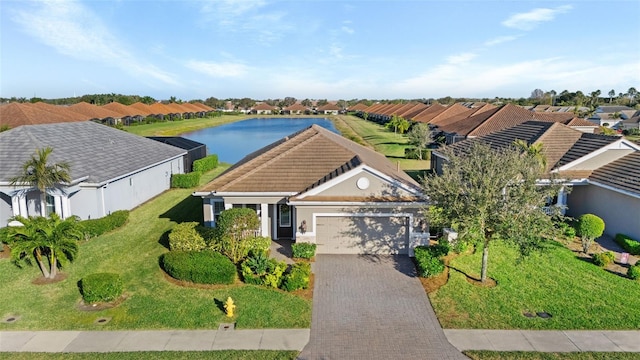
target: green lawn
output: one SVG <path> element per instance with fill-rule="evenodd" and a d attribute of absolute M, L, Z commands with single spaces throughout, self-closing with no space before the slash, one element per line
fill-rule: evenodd
<path fill-rule="evenodd" d="M 535 254 L 519 262 L 517 251 L 498 242 L 490 247 L 488 275 L 497 281 L 498 285 L 492 288 L 479 287 L 468 282 L 464 273 L 477 277 L 480 272 L 481 252 L 457 257 L 450 262 L 450 275 L 448 283 L 429 296 L 443 328 L 529 329 L 640 329 L 640 282 L 631 280 L 597 267 L 591 263 L 577 258 L 574 253 L 559 243 L 554 243 L 550 249 L 540 254 Z M 522 312 L 542 312 L 549 312 L 553 317 L 548 319 L 524 317 Z"/>
<path fill-rule="evenodd" d="M 483 351 L 466 351 L 463 353 L 474 360 L 635 360 L 640 359 L 640 354 L 636 353 L 610 352 L 606 352 L 602 353 L 598 352 L 581 352 L 559 353 L 522 352 L 505 352 Z"/>
<path fill-rule="evenodd" d="M 221 350 L 219 351 L 192 351 L 178 352 L 174 351 L 152 352 L 124 352 L 102 353 L 4 353 L 0 352 L 0 359 L 25 360 L 54 360 L 58 359 L 63 360 L 114 360 L 127 359 L 146 360 L 164 359 L 187 360 L 196 359 L 229 360 L 281 360 L 294 359 L 298 356 L 298 351 L 274 351 L 258 350 L 254 351 L 246 350 Z"/>
<path fill-rule="evenodd" d="M 223 115 L 218 117 L 206 118 L 189 119 L 174 121 L 159 122 L 150 124 L 127 126 L 124 127 L 125 130 L 132 133 L 143 136 L 176 136 L 185 133 L 211 127 L 217 126 L 250 118 L 254 116 L 240 115 Z"/>
<path fill-rule="evenodd" d="M 68 278 L 58 283 L 43 285 L 35 285 L 30 282 L 41 275 L 36 267 L 17 268 L 7 259 L 0 260 L 0 281 L 3 285 L 0 295 L 0 316 L 19 315 L 21 320 L 11 324 L 0 323 L 0 330 L 82 330 L 151 329 L 207 329 L 216 328 L 220 322 L 228 322 L 219 304 L 230 295 L 238 305 L 236 323 L 238 328 L 306 328 L 310 326 L 311 302 L 281 291 L 240 284 L 212 289 L 204 289 L 180 287 L 167 281 L 158 264 L 158 257 L 166 251 L 166 235 L 175 223 L 185 221 L 202 221 L 201 199 L 190 196 L 194 189 L 175 189 L 166 192 L 132 211 L 128 222 L 124 227 L 81 244 L 79 254 L 76 261 L 63 269 Z M 95 272 L 118 272 L 123 278 L 127 299 L 115 308 L 97 311 L 82 311 L 77 308 L 81 298 L 76 284 L 82 277 Z M 224 164 L 202 178 L 203 184 L 229 166 Z M 94 321 L 100 317 L 110 317 L 111 321 L 103 325 L 95 325 Z"/>

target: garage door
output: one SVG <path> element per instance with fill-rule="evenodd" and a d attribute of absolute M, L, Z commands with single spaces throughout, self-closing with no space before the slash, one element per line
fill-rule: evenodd
<path fill-rule="evenodd" d="M 320 254 L 407 254 L 408 244 L 407 217 L 318 217 L 316 235 L 317 248 L 316 252 Z"/>

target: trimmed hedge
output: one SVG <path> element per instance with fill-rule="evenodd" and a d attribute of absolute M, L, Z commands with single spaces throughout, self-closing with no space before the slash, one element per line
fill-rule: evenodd
<path fill-rule="evenodd" d="M 627 275 L 630 279 L 635 280 L 640 280 L 640 263 L 637 264 L 629 267 L 627 273 Z"/>
<path fill-rule="evenodd" d="M 80 282 L 79 286 L 81 295 L 86 303 L 107 302 L 113 301 L 119 298 L 123 292 L 123 284 L 120 275 L 115 273 L 96 273 L 85 276 Z"/>
<path fill-rule="evenodd" d="M 124 225 L 128 219 L 129 215 L 129 210 L 118 210 L 102 218 L 85 220 L 81 221 L 80 225 L 85 236 L 85 238 L 93 238 L 118 228 Z"/>
<path fill-rule="evenodd" d="M 195 222 L 186 222 L 175 225 L 168 236 L 169 240 L 169 247 L 171 251 L 198 251 L 206 248 L 206 244 L 204 239 L 196 229 L 199 223 Z"/>
<path fill-rule="evenodd" d="M 615 242 L 625 249 L 629 253 L 633 255 L 640 255 L 640 242 L 632 238 L 627 235 L 621 234 L 620 233 L 615 236 Z"/>
<path fill-rule="evenodd" d="M 231 284 L 235 281 L 237 273 L 235 265 L 225 256 L 219 253 L 208 250 L 203 251 L 173 251 L 163 254 L 161 258 L 161 263 L 164 270 L 173 278 L 190 282 L 204 284 Z"/>
<path fill-rule="evenodd" d="M 296 243 L 292 244 L 292 257 L 297 258 L 310 259 L 315 256 L 315 253 L 317 245 L 312 243 L 299 242 L 301 243 Z"/>
<path fill-rule="evenodd" d="M 439 257 L 447 254 L 443 251 L 445 247 L 433 246 L 417 246 L 414 250 L 415 256 L 415 260 L 418 276 L 423 277 L 431 277 L 439 274 L 443 272 L 445 267 L 444 263 Z"/>
<path fill-rule="evenodd" d="M 303 262 L 293 264 L 288 273 L 285 274 L 284 279 L 282 285 L 282 289 L 288 291 L 294 291 L 300 289 L 305 289 L 309 287 L 311 271 L 311 267 L 309 263 Z"/>
<path fill-rule="evenodd" d="M 211 170 L 217 167 L 218 165 L 218 156 L 215 154 L 213 154 L 194 161 L 193 164 L 193 171 L 196 172 L 205 172 L 209 170 Z"/>
<path fill-rule="evenodd" d="M 614 253 L 610 251 L 605 251 L 607 252 L 603 252 L 594 254 L 592 260 L 594 264 L 600 267 L 605 267 L 614 262 L 615 260 L 615 255 Z"/>
<path fill-rule="evenodd" d="M 201 176 L 201 172 L 192 172 L 185 174 L 172 174 L 171 179 L 171 188 L 192 188 L 198 186 L 200 181 Z"/>

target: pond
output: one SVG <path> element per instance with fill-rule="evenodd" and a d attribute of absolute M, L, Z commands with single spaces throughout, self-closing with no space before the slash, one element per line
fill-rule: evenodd
<path fill-rule="evenodd" d="M 274 142 L 286 136 L 315 124 L 319 125 L 334 132 L 339 133 L 330 120 L 323 118 L 254 118 L 183 134 L 181 136 L 207 145 L 209 154 L 217 154 L 220 162 L 234 164 L 250 153 Z"/>

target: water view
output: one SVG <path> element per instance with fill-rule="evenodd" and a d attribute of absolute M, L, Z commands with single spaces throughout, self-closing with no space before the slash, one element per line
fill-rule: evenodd
<path fill-rule="evenodd" d="M 220 162 L 235 163 L 250 153 L 286 136 L 315 124 L 319 125 L 334 132 L 339 133 L 330 120 L 323 118 L 256 118 L 236 122 L 216 127 L 204 129 L 189 133 L 182 134 L 183 137 L 206 144 L 209 154 L 217 154 Z"/>

